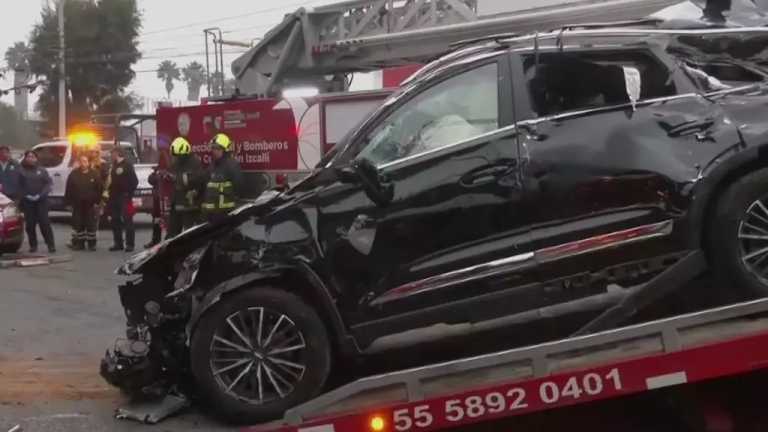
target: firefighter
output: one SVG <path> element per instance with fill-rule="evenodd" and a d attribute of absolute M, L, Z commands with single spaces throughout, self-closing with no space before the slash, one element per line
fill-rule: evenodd
<path fill-rule="evenodd" d="M 98 215 L 98 208 L 103 190 L 102 176 L 97 167 L 92 167 L 90 159 L 86 154 L 79 158 L 78 167 L 68 177 L 65 193 L 65 200 L 73 208 L 72 219 L 72 241 L 68 246 L 73 250 L 83 250 L 87 247 L 91 252 L 96 250 L 97 238 L 96 234 Z"/>
<path fill-rule="evenodd" d="M 120 251 L 133 252 L 135 248 L 135 232 L 133 221 L 132 199 L 139 182 L 133 166 L 125 157 L 123 149 L 116 148 L 111 151 L 112 164 L 109 172 L 107 194 L 107 206 L 112 225 L 114 243 L 110 249 L 111 252 Z M 125 231 L 125 240 L 122 236 Z"/>
<path fill-rule="evenodd" d="M 38 225 L 48 248 L 49 253 L 56 253 L 53 231 L 49 219 L 48 196 L 52 188 L 52 180 L 45 168 L 39 168 L 37 154 L 33 151 L 26 151 L 19 175 L 19 186 L 20 206 L 24 214 L 26 222 L 26 229 L 31 253 L 37 253 L 38 247 L 36 229 Z"/>
<path fill-rule="evenodd" d="M 152 239 L 143 248 L 148 249 L 160 243 L 163 239 L 163 216 L 164 218 L 163 205 L 162 189 L 168 170 L 168 159 L 164 151 L 158 158 L 157 165 L 153 168 L 152 172 L 149 176 L 149 183 L 152 187 Z"/>
<path fill-rule="evenodd" d="M 220 133 L 214 137 L 211 143 L 213 158 L 214 160 L 210 168 L 209 178 L 206 188 L 202 206 L 203 212 L 209 222 L 215 222 L 221 219 L 237 206 L 237 202 L 241 196 L 243 185 L 243 176 L 238 162 L 232 157 L 233 143 L 227 135 Z"/>
<path fill-rule="evenodd" d="M 201 199 L 205 191 L 206 183 L 206 173 L 199 159 L 192 152 L 191 144 L 183 137 L 179 137 L 171 143 L 171 153 L 174 159 L 171 172 L 167 175 L 174 184 L 171 205 L 168 237 L 173 237 L 199 223 L 200 215 Z"/>

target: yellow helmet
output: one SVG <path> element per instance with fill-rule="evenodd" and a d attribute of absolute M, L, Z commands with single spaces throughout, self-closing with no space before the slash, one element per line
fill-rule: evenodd
<path fill-rule="evenodd" d="M 172 155 L 176 156 L 181 155 L 187 155 L 191 153 L 191 146 L 187 139 L 182 137 L 178 137 L 172 142 L 171 147 L 171 151 Z"/>
<path fill-rule="evenodd" d="M 226 134 L 222 133 L 218 133 L 213 139 L 212 144 L 220 147 L 226 152 L 232 151 L 232 142 L 230 138 Z"/>

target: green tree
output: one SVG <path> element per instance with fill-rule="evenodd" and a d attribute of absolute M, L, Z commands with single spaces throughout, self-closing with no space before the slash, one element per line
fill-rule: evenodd
<path fill-rule="evenodd" d="M 0 102 L 0 144 L 19 149 L 26 149 L 38 143 L 38 137 L 34 129 L 30 123 L 22 120 L 11 106 Z"/>
<path fill-rule="evenodd" d="M 182 73 L 182 79 L 187 85 L 188 94 L 187 97 L 188 101 L 194 102 L 199 100 L 201 87 L 205 84 L 207 76 L 203 65 L 197 61 L 193 61 L 183 68 Z"/>
<path fill-rule="evenodd" d="M 175 87 L 174 82 L 181 79 L 181 73 L 176 63 L 172 61 L 168 60 L 164 61 L 158 66 L 157 75 L 158 78 L 165 83 L 165 88 L 168 95 L 169 101 L 172 93 Z"/>
<path fill-rule="evenodd" d="M 24 42 L 16 42 L 13 46 L 8 48 L 5 53 L 5 60 L 7 65 L 11 70 L 28 71 L 29 67 L 30 50 Z"/>
<path fill-rule="evenodd" d="M 67 123 L 71 125 L 89 120 L 91 114 L 111 110 L 116 98 L 129 98 L 125 91 L 135 77 L 132 67 L 141 57 L 138 47 L 138 37 L 141 26 L 141 16 L 138 10 L 136 0 L 68 0 L 64 2 L 66 21 L 65 28 L 67 49 L 65 53 L 68 112 Z M 32 73 L 45 80 L 37 108 L 52 130 L 58 119 L 58 84 L 60 76 L 58 61 L 60 57 L 57 11 L 52 7 L 44 7 L 40 21 L 34 28 L 30 39 L 31 53 L 30 64 Z M 109 107 L 102 106 L 109 100 Z M 131 106 L 126 99 L 125 106 Z"/>

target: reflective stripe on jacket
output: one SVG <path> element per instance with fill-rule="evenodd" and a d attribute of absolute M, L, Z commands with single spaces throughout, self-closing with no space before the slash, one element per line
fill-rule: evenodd
<path fill-rule="evenodd" d="M 242 173 L 238 163 L 228 155 L 219 160 L 215 161 L 211 169 L 210 177 L 206 187 L 204 199 L 202 205 L 202 210 L 207 213 L 226 213 L 235 208 L 240 197 L 240 193 L 242 186 Z"/>

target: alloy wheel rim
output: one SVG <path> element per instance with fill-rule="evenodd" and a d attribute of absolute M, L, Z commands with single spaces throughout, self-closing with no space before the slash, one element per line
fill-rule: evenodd
<path fill-rule="evenodd" d="M 738 238 L 740 245 L 742 262 L 746 269 L 763 283 L 768 285 L 768 207 L 763 199 L 759 199 L 750 205 L 740 223 L 738 230 Z"/>
<path fill-rule="evenodd" d="M 227 393 L 250 404 L 261 405 L 283 399 L 291 395 L 302 380 L 307 369 L 307 347 L 303 334 L 288 316 L 262 307 L 253 307 L 230 314 L 216 330 L 210 345 L 210 363 L 211 373 L 221 388 Z"/>

